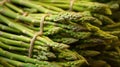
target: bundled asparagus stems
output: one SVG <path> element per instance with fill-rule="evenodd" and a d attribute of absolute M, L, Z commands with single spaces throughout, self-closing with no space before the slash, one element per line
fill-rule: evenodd
<path fill-rule="evenodd" d="M 120 11 L 119 5 L 120 5 L 119 1 L 105 0 L 77 0 L 72 2 L 72 1 L 68 0 L 4 0 L 0 1 L 0 67 L 120 67 L 120 35 L 120 21 L 119 17 Z M 31 58 L 29 55 L 28 57 L 30 51 L 31 53 Z M 71 7 L 71 1 L 72 5 Z M 42 33 L 39 32 L 41 31 Z M 29 49 L 32 48 L 34 49 Z"/>

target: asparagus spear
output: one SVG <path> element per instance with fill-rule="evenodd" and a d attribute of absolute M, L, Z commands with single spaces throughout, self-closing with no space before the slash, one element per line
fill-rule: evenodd
<path fill-rule="evenodd" d="M 70 44 L 74 43 L 78 41 L 78 39 L 70 38 L 66 38 L 60 37 L 62 38 L 52 38 L 53 41 L 66 44 Z"/>
<path fill-rule="evenodd" d="M 42 6 L 46 8 L 60 12 L 65 11 L 62 9 L 48 4 L 43 3 L 39 1 L 40 2 L 34 1 L 30 1 L 33 3 L 35 3 Z"/>
<path fill-rule="evenodd" d="M 78 60 L 74 61 L 64 62 L 59 62 L 58 64 L 62 65 L 64 67 L 80 67 L 85 64 L 85 61 L 83 60 Z"/>
<path fill-rule="evenodd" d="M 49 64 L 49 62 L 45 61 L 41 61 L 34 59 L 30 58 L 26 56 L 21 55 L 12 53 L 4 50 L 0 48 L 0 55 L 3 56 L 10 58 L 11 58 L 22 61 L 27 63 L 40 64 L 44 64 L 42 65 L 46 64 Z"/>
<path fill-rule="evenodd" d="M 14 3 L 22 5 L 28 7 L 37 9 L 39 12 L 48 13 L 57 14 L 57 12 L 50 10 L 45 8 L 40 5 L 36 5 L 35 3 L 30 3 L 32 2 L 25 0 L 27 1 L 19 0 L 20 1 L 16 0 L 11 0 L 12 3 Z"/>
<path fill-rule="evenodd" d="M 29 43 L 31 39 L 28 37 L 22 35 L 18 35 L 5 32 L 1 31 L 0 32 L 0 36 L 10 39 L 15 40 L 21 41 Z M 35 44 L 43 46 L 44 45 L 45 46 L 43 42 L 35 41 Z"/>
<path fill-rule="evenodd" d="M 27 28 L 23 26 L 18 23 L 12 22 L 5 17 L 1 15 L 0 16 L 1 18 L 0 19 L 5 23 L 14 28 L 18 29 L 25 34 L 31 37 L 33 37 L 35 32 L 34 31 Z M 38 37 L 37 39 L 45 43 L 50 46 L 51 46 L 55 48 L 59 48 L 57 47 L 62 48 L 68 48 L 68 45 L 56 43 L 49 39 L 48 37 L 42 36 L 43 37 Z"/>
<path fill-rule="evenodd" d="M 30 14 L 31 13 L 37 13 L 39 11 L 37 9 L 31 8 L 23 8 L 24 11 L 30 13 L 26 15 L 26 16 Z"/>
<path fill-rule="evenodd" d="M 15 5 L 11 3 L 7 2 L 6 1 L 5 5 L 10 8 L 17 12 L 18 13 L 23 14 L 24 12 L 24 11 Z"/>
<path fill-rule="evenodd" d="M 10 50 L 23 51 L 27 51 L 29 49 L 17 47 L 7 45 L 1 42 L 0 43 L 0 47 L 6 49 Z"/>
<path fill-rule="evenodd" d="M 18 14 L 8 9 L 3 7 L 4 6 L 0 6 L 0 13 L 7 16 L 11 18 L 20 20 L 33 23 L 39 23 L 41 21 L 34 19 L 25 17 L 25 16 Z"/>
<path fill-rule="evenodd" d="M 85 26 L 87 26 L 89 30 L 94 31 L 95 31 L 95 35 L 100 36 L 98 37 L 102 37 L 106 39 L 118 40 L 118 37 L 110 34 L 101 30 L 99 30 L 101 29 L 97 27 L 90 24 L 91 23 L 86 23 L 87 25 Z"/>
<path fill-rule="evenodd" d="M 2 24 L 0 24 L 0 29 L 2 30 L 11 32 L 16 33 L 20 33 L 20 31 L 7 26 Z"/>
<path fill-rule="evenodd" d="M 37 67 L 37 66 L 30 63 L 25 63 L 18 61 L 9 59 L 4 57 L 0 57 L 1 58 L 2 58 L 9 63 L 17 67 Z"/>
<path fill-rule="evenodd" d="M 4 42 L 6 44 L 17 46 L 25 48 L 29 48 L 30 45 L 27 43 L 20 41 L 12 40 L 2 37 L 0 37 L 1 42 Z M 34 48 L 40 50 L 45 50 L 45 51 L 49 50 L 48 47 L 44 47 L 36 45 L 35 44 Z"/>
<path fill-rule="evenodd" d="M 98 51 L 90 50 L 79 50 L 78 53 L 83 56 L 88 57 L 92 57 L 102 54 Z"/>
<path fill-rule="evenodd" d="M 16 67 L 12 65 L 7 62 L 2 58 L 0 56 L 0 63 L 6 67 Z"/>
<path fill-rule="evenodd" d="M 98 14 L 94 14 L 93 16 L 97 18 L 103 22 L 103 24 L 115 24 L 115 22 L 113 20 L 106 16 Z"/>
<path fill-rule="evenodd" d="M 112 13 L 108 5 L 100 3 L 94 2 L 93 2 L 79 1 L 77 2 L 76 3 L 75 1 L 74 6 L 81 7 L 77 9 L 79 9 L 79 11 L 88 11 L 100 13 L 105 14 L 111 15 Z M 69 1 L 67 2 L 62 2 L 57 4 L 53 3 L 55 4 L 50 4 L 56 6 L 63 8 L 64 8 L 64 7 L 68 9 L 69 7 Z M 64 3 L 65 6 L 63 6 Z M 74 7 L 73 8 L 74 10 Z"/>

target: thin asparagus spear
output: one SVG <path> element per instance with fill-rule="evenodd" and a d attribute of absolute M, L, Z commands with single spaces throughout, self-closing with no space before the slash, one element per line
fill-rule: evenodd
<path fill-rule="evenodd" d="M 31 13 L 37 13 L 39 11 L 37 9 L 31 8 L 23 8 L 24 11 L 30 13 L 28 15 Z"/>
<path fill-rule="evenodd" d="M 50 10 L 45 8 L 40 5 L 36 5 L 35 3 L 31 3 L 30 1 L 16 0 L 11 0 L 11 2 L 18 4 L 23 5 L 28 7 L 37 9 L 39 12 L 48 13 L 57 14 L 57 12 Z"/>
<path fill-rule="evenodd" d="M 47 4 L 40 2 L 34 1 L 30 1 L 32 2 L 42 6 L 46 8 L 60 12 L 65 11 L 62 9 L 57 7 Z"/>
<path fill-rule="evenodd" d="M 115 24 L 115 22 L 111 19 L 108 17 L 104 15 L 98 14 L 94 14 L 93 16 L 97 18 L 103 22 L 103 24 Z"/>
<path fill-rule="evenodd" d="M 73 61 L 63 62 L 58 62 L 58 64 L 62 65 L 64 67 L 80 67 L 85 64 L 85 61 L 83 60 L 75 60 L 77 61 Z"/>
<path fill-rule="evenodd" d="M 78 53 L 83 56 L 88 57 L 92 57 L 102 54 L 98 51 L 90 50 L 79 50 Z"/>
<path fill-rule="evenodd" d="M 78 41 L 78 39 L 70 38 L 66 38 L 60 37 L 62 38 L 51 38 L 53 41 L 66 44 L 70 44 Z"/>
<path fill-rule="evenodd" d="M 120 22 L 116 23 L 109 25 L 107 25 L 101 29 L 106 30 L 107 30 L 116 28 L 120 26 Z"/>

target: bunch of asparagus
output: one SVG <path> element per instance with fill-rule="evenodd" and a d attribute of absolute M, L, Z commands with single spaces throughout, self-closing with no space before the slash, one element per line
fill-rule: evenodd
<path fill-rule="evenodd" d="M 120 32 L 119 29 L 120 21 L 117 14 L 119 14 L 119 9 L 120 11 L 119 5 L 119 1 L 109 1 L 105 0 L 101 1 L 95 0 L 77 0 L 75 1 L 65 0 L 16 0 L 2 0 L 0 4 L 0 46 L 0 66 L 3 67 L 49 67 L 47 66 L 54 67 L 106 67 L 120 67 L 120 43 L 119 36 Z M 28 52 L 30 47 L 32 47 L 30 43 L 36 34 L 38 32 L 42 30 L 43 28 L 43 34 L 41 35 L 36 37 L 33 44 L 32 57 L 28 57 L 29 52 Z M 43 22 L 43 26 L 42 28 L 42 24 Z"/>

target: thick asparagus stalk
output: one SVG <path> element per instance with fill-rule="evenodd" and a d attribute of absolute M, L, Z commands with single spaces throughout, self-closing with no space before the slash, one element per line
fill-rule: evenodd
<path fill-rule="evenodd" d="M 0 47 L 6 49 L 10 50 L 23 51 L 28 51 L 28 49 L 24 48 L 16 47 L 7 45 L 1 42 L 0 43 Z"/>
<path fill-rule="evenodd" d="M 1 30 L 11 32 L 16 33 L 20 33 L 20 31 L 16 29 L 14 29 L 5 25 L 1 24 L 0 23 L 0 28 Z"/>
<path fill-rule="evenodd" d="M 16 13 L 2 6 L 0 6 L 0 13 L 14 19 L 20 20 L 33 23 L 39 23 L 40 21 L 35 19 L 29 18 L 22 15 Z"/>
<path fill-rule="evenodd" d="M 6 1 L 5 5 L 10 8 L 17 12 L 18 13 L 23 14 L 24 12 L 24 11 L 15 5 L 11 3 L 7 2 Z"/>
<path fill-rule="evenodd" d="M 9 59 L 4 57 L 0 57 L 1 58 L 2 58 L 9 63 L 17 67 L 37 67 L 37 66 L 30 63 L 25 63 L 18 61 Z"/>
<path fill-rule="evenodd" d="M 17 46 L 21 47 L 26 48 L 28 49 L 30 45 L 27 43 L 20 41 L 12 40 L 2 37 L 0 37 L 1 42 L 3 42 L 7 44 Z M 46 47 L 44 47 L 36 45 L 35 44 L 34 48 L 40 50 L 46 50 L 44 51 L 50 50 Z"/>
<path fill-rule="evenodd" d="M 0 32 L 0 36 L 10 39 L 15 40 L 21 41 L 29 43 L 31 39 L 28 37 L 22 35 L 18 35 L 5 32 L 1 31 Z M 35 41 L 35 44 L 43 46 L 44 45 L 45 46 L 43 42 Z"/>
<path fill-rule="evenodd" d="M 3 66 L 8 67 L 16 67 L 10 64 L 1 57 L 0 58 L 0 62 Z"/>
<path fill-rule="evenodd" d="M 4 50 L 0 48 L 0 55 L 3 56 L 10 58 L 11 58 L 22 61 L 27 63 L 40 64 L 44 64 L 42 65 L 46 64 L 49 64 L 49 62 L 45 61 L 41 61 L 34 59 L 30 58 L 26 56 L 15 54 Z"/>

